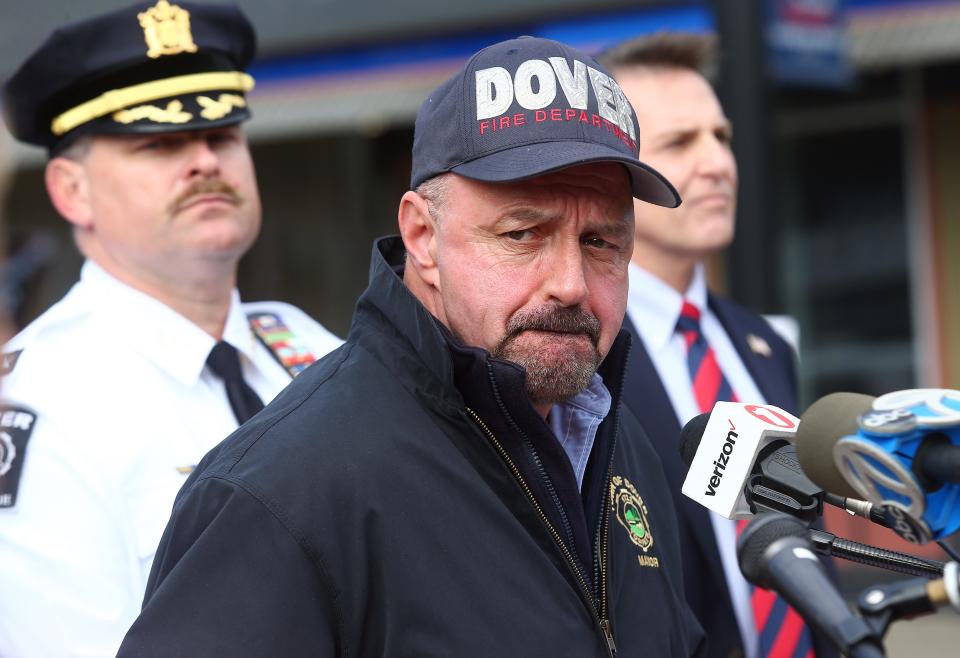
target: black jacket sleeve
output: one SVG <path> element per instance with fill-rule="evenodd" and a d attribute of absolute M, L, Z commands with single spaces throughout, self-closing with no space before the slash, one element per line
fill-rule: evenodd
<path fill-rule="evenodd" d="M 311 554 L 292 529 L 270 509 L 269 504 L 236 481 L 212 477 L 198 481 L 178 502 L 159 546 L 149 580 L 143 609 L 123 641 L 117 658 L 173 656 L 290 657 L 339 655 L 337 644 L 338 612 L 319 557 Z"/>

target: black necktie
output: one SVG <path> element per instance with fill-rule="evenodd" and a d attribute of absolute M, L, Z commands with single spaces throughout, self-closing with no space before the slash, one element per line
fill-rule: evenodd
<path fill-rule="evenodd" d="M 212 349 L 206 362 L 212 372 L 224 381 L 229 402 L 238 423 L 242 424 L 262 409 L 264 404 L 256 393 L 243 379 L 238 352 L 232 345 L 220 340 Z"/>

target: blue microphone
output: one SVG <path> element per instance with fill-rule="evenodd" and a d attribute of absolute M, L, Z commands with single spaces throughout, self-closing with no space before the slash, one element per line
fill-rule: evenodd
<path fill-rule="evenodd" d="M 878 398 L 849 393 L 835 393 L 819 399 L 801 416 L 796 441 L 797 456 L 805 474 L 823 488 L 834 493 L 866 500 L 881 508 L 887 515 L 890 526 L 909 542 L 922 543 L 948 536 L 960 530 L 960 391 L 941 389 L 912 389 L 886 394 Z"/>

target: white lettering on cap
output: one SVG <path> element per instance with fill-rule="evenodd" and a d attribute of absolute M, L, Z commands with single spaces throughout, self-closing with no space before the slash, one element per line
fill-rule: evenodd
<path fill-rule="evenodd" d="M 633 117 L 633 109 L 621 88 L 615 81 L 611 79 L 617 110 L 619 117 L 618 125 L 630 136 L 630 138 L 636 141 L 637 137 L 634 126 Z"/>
<path fill-rule="evenodd" d="M 528 110 L 537 110 L 548 106 L 556 100 L 558 82 L 570 108 L 584 110 L 588 108 L 589 88 L 594 91 L 600 116 L 618 127 L 633 140 L 637 139 L 633 118 L 633 110 L 621 88 L 611 77 L 580 61 L 573 59 L 573 70 L 564 57 L 550 57 L 549 62 L 539 59 L 526 60 L 519 65 L 514 77 L 504 67 L 492 67 L 475 71 L 477 120 L 489 119 L 507 112 L 515 99 L 520 106 Z M 538 80 L 535 92 L 533 79 Z"/>
<path fill-rule="evenodd" d="M 515 94 L 517 102 L 526 109 L 534 110 L 543 108 L 551 104 L 556 97 L 556 80 L 552 67 L 545 61 L 537 59 L 531 59 L 523 62 L 518 68 L 514 78 Z M 538 80 L 539 91 L 533 92 L 533 78 Z"/>
<path fill-rule="evenodd" d="M 582 61 L 574 60 L 574 68 L 572 73 L 564 57 L 551 57 L 549 60 L 555 72 L 561 88 L 571 108 L 586 110 L 588 102 L 588 88 L 586 66 Z"/>
<path fill-rule="evenodd" d="M 497 116 L 508 110 L 513 101 L 514 93 L 512 80 L 509 72 L 501 67 L 492 67 L 476 71 L 475 75 L 476 83 L 476 95 L 477 119 L 481 120 Z"/>
<path fill-rule="evenodd" d="M 619 92 L 619 86 L 608 76 L 592 67 L 588 67 L 589 76 L 598 104 L 598 111 L 601 117 L 617 125 L 623 130 L 630 134 L 631 138 L 635 138 L 631 120 L 627 121 L 625 126 L 620 111 L 617 106 L 615 87 Z"/>

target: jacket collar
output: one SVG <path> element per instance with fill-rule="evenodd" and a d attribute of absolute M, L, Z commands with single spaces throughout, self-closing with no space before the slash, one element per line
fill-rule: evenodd
<path fill-rule="evenodd" d="M 419 392 L 452 408 L 462 409 L 464 403 L 457 393 L 454 383 L 452 362 L 442 326 L 403 283 L 402 276 L 406 253 L 400 236 L 390 236 L 377 239 L 373 246 L 368 287 L 359 299 L 347 340 L 356 342 L 374 355 L 394 372 L 408 373 L 400 379 Z"/>

